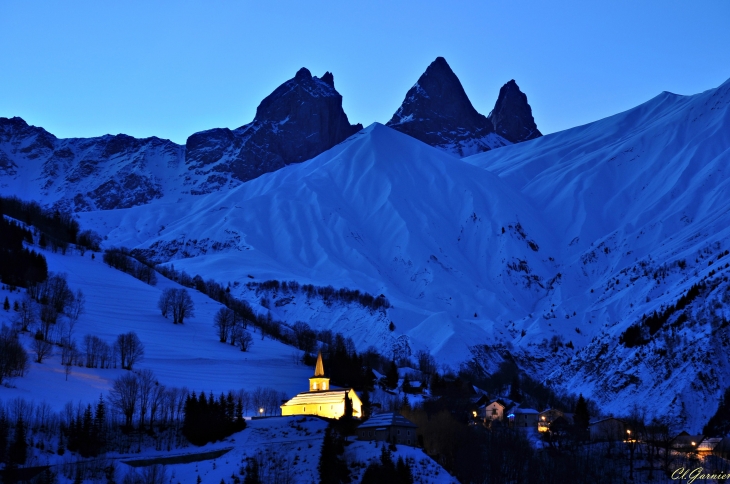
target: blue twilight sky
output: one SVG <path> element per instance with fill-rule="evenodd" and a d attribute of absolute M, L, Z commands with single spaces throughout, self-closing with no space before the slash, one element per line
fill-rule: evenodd
<path fill-rule="evenodd" d="M 590 122 L 633 107 L 665 90 L 688 95 L 712 88 L 730 78 L 730 0 L 662 1 L 446 1 L 217 1 L 34 2 L 0 0 L 0 116 L 18 116 L 61 137 L 85 137 L 120 132 L 139 137 L 158 136 L 182 143 L 194 132 L 215 127 L 237 127 L 252 120 L 259 101 L 305 65 L 317 76 L 331 70 L 350 122 L 387 122 L 407 92 L 434 57 L 444 56 L 461 81 L 475 108 L 486 115 L 492 109 L 501 85 L 513 78 L 527 95 L 539 128 L 546 134 Z"/>

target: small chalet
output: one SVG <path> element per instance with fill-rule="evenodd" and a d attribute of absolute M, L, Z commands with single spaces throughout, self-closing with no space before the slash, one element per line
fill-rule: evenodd
<path fill-rule="evenodd" d="M 416 435 L 417 426 L 400 414 L 391 412 L 374 415 L 358 427 L 357 432 L 357 439 L 368 441 L 382 441 L 414 446 L 417 442 Z"/>
<path fill-rule="evenodd" d="M 342 417 L 345 412 L 345 401 L 348 397 L 352 403 L 353 417 L 360 418 L 362 414 L 362 402 L 353 389 L 330 389 L 329 378 L 325 379 L 321 351 L 316 364 L 314 377 L 310 379 L 310 390 L 298 394 L 281 406 L 282 415 L 314 415 L 334 419 Z"/>
<path fill-rule="evenodd" d="M 626 439 L 628 435 L 626 425 L 624 421 L 611 417 L 594 421 L 589 423 L 588 429 L 591 441 L 614 441 Z"/>
<path fill-rule="evenodd" d="M 706 438 L 700 442 L 697 448 L 697 452 L 713 452 L 718 445 L 723 439 L 718 437 L 716 438 Z"/>
<path fill-rule="evenodd" d="M 507 407 L 507 405 L 499 400 L 495 400 L 490 403 L 484 407 L 483 413 L 485 421 L 496 420 L 502 420 L 504 417 L 504 413 Z"/>
<path fill-rule="evenodd" d="M 691 435 L 686 432 L 681 432 L 678 436 L 674 438 L 671 445 L 672 449 L 680 451 L 689 452 L 697 451 L 700 445 L 704 439 L 704 435 Z"/>
<path fill-rule="evenodd" d="M 537 410 L 533 409 L 516 407 L 507 415 L 511 426 L 520 428 L 535 427 L 537 426 L 539 413 Z"/>
<path fill-rule="evenodd" d="M 543 432 L 548 431 L 552 422 L 559 418 L 562 418 L 566 420 L 568 424 L 572 424 L 572 414 L 566 413 L 560 410 L 556 409 L 548 409 L 543 411 L 538 414 L 538 431 Z"/>

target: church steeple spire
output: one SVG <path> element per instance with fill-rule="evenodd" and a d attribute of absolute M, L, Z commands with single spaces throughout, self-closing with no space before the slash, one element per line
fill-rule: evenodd
<path fill-rule="evenodd" d="M 314 377 L 309 379 L 310 381 L 310 392 L 315 391 L 324 391 L 329 390 L 329 378 L 326 378 L 324 372 L 322 355 L 320 350 L 316 363 Z"/>
<path fill-rule="evenodd" d="M 317 377 L 324 377 L 324 373 L 322 356 L 321 351 L 318 354 L 318 356 L 316 364 L 314 376 Z"/>

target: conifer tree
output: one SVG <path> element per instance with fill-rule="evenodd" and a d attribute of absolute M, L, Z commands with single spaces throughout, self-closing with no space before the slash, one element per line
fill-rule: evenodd
<path fill-rule="evenodd" d="M 6 414 L 3 408 L 0 407 L 0 462 L 6 462 L 10 425 Z"/>
<path fill-rule="evenodd" d="M 386 374 L 386 384 L 388 388 L 393 389 L 397 388 L 398 380 L 398 370 L 395 361 L 393 360 L 390 365 Z"/>
<path fill-rule="evenodd" d="M 10 307 L 10 303 L 8 298 L 6 295 L 3 305 L 3 309 L 7 311 L 9 311 Z"/>
<path fill-rule="evenodd" d="M 20 416 L 16 424 L 14 438 L 8 450 L 8 459 L 10 463 L 18 465 L 24 465 L 27 458 L 27 452 L 26 429 L 22 416 Z"/>
<path fill-rule="evenodd" d="M 590 417 L 586 401 L 581 393 L 576 404 L 574 414 L 574 421 L 577 428 L 582 431 L 587 431 Z"/>

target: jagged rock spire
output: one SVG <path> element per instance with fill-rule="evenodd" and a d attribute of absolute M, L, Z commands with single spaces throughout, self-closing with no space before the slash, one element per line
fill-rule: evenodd
<path fill-rule="evenodd" d="M 510 80 L 501 88 L 494 108 L 488 117 L 495 133 L 513 143 L 525 141 L 542 136 L 535 123 L 530 106 L 527 101 L 527 97 L 519 88 L 514 80 Z"/>
<path fill-rule="evenodd" d="M 462 157 L 540 136 L 531 113 L 526 97 L 512 81 L 503 87 L 494 110 L 494 117 L 489 119 L 475 110 L 465 92 L 461 83 L 443 57 L 438 57 L 428 67 L 415 84 L 408 92 L 402 104 L 386 125 L 433 146 Z"/>

